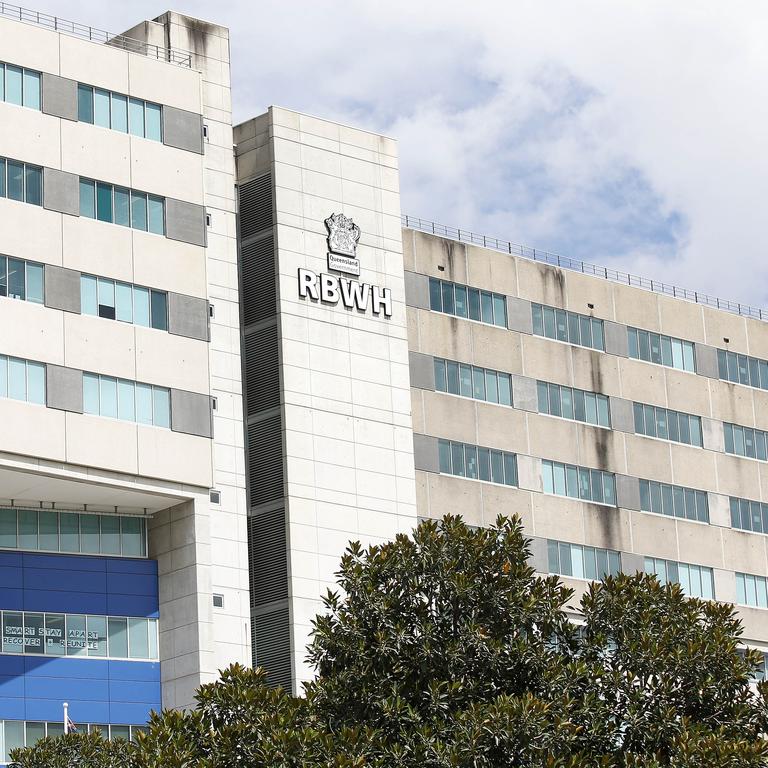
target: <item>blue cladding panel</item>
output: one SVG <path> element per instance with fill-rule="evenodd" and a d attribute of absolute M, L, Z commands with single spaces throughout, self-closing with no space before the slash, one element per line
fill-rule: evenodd
<path fill-rule="evenodd" d="M 140 724 L 146 721 L 152 709 L 161 709 L 160 663 L 136 661 L 114 661 L 90 658 L 8 655 L 0 653 L 0 719 L 49 721 L 60 722 L 62 718 L 62 701 L 69 701 L 71 718 L 76 722 Z M 0 609 L 82 614 L 158 617 L 157 562 L 150 560 L 19 553 L 0 551 Z"/>

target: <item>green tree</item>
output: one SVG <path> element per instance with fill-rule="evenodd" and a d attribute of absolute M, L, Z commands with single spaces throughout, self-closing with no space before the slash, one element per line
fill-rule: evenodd
<path fill-rule="evenodd" d="M 623 575 L 590 585 L 577 607 L 572 594 L 556 577 L 538 578 L 530 566 L 528 546 L 519 520 L 502 518 L 486 529 L 472 529 L 453 516 L 440 521 L 423 523 L 408 537 L 365 549 L 353 543 L 344 555 L 338 576 L 340 592 L 327 594 L 325 614 L 317 617 L 308 656 L 319 673 L 300 698 L 268 687 L 264 672 L 232 666 L 214 683 L 200 687 L 194 712 L 167 711 L 154 716 L 135 745 L 113 745 L 87 735 L 48 740 L 13 755 L 21 768 L 101 767 L 141 768 L 267 768 L 502 768 L 756 768 L 768 765 L 766 685 L 750 682 L 759 661 L 758 654 L 738 652 L 741 626 L 731 606 L 684 598 L 678 585 L 664 585 L 644 574 Z"/>

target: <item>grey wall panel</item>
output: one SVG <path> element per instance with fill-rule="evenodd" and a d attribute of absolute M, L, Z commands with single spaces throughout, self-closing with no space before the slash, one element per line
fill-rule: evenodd
<path fill-rule="evenodd" d="M 719 370 L 717 354 L 717 349 L 713 347 L 695 342 L 695 351 L 696 373 L 700 375 L 715 379 L 719 378 Z"/>
<path fill-rule="evenodd" d="M 512 374 L 512 384 L 513 404 L 515 408 L 531 412 L 538 412 L 538 406 L 537 383 L 534 379 L 514 374 Z"/>
<path fill-rule="evenodd" d="M 203 122 L 200 114 L 164 105 L 162 109 L 162 119 L 163 141 L 165 145 L 201 154 L 204 150 L 202 130 Z"/>
<path fill-rule="evenodd" d="M 548 543 L 546 539 L 535 537 L 530 540 L 531 555 L 529 559 L 529 563 L 535 570 L 539 574 L 549 574 L 548 551 Z"/>
<path fill-rule="evenodd" d="M 628 339 L 626 326 L 612 321 L 605 320 L 603 324 L 604 330 L 604 338 L 605 350 L 607 353 L 623 357 L 628 357 Z"/>
<path fill-rule="evenodd" d="M 209 341 L 209 302 L 205 299 L 169 292 L 168 297 L 168 330 L 172 334 L 205 341 Z"/>
<path fill-rule="evenodd" d="M 71 215 L 79 216 L 80 203 L 79 198 L 79 179 L 77 175 L 46 167 L 43 170 L 43 208 Z"/>
<path fill-rule="evenodd" d="M 624 432 L 631 433 L 635 433 L 633 403 L 624 399 L 611 396 L 609 399 L 609 404 L 612 429 Z"/>
<path fill-rule="evenodd" d="M 171 430 L 178 432 L 209 438 L 213 437 L 211 401 L 209 396 L 180 390 L 171 389 Z"/>
<path fill-rule="evenodd" d="M 51 265 L 45 265 L 44 287 L 45 297 L 45 306 L 70 312 L 81 313 L 81 272 Z"/>
<path fill-rule="evenodd" d="M 73 80 L 46 73 L 42 73 L 42 101 L 41 108 L 43 113 L 74 121 L 78 121 L 77 82 Z"/>
<path fill-rule="evenodd" d="M 409 352 L 409 360 L 410 382 L 411 387 L 435 391 L 435 373 L 434 358 L 430 355 L 414 352 Z"/>
<path fill-rule="evenodd" d="M 83 375 L 81 370 L 67 368 L 51 364 L 46 364 L 46 405 L 51 408 L 83 414 Z"/>
<path fill-rule="evenodd" d="M 639 478 L 618 474 L 615 476 L 616 482 L 616 495 L 618 507 L 625 509 L 636 510 L 640 510 L 640 485 Z"/>
<path fill-rule="evenodd" d="M 418 434 L 414 434 L 414 459 L 415 469 L 428 472 L 439 473 L 439 461 L 438 442 L 437 438 Z"/>
<path fill-rule="evenodd" d="M 724 452 L 725 448 L 724 431 L 724 427 L 723 422 L 705 417 L 701 417 L 702 427 L 702 439 L 703 447 L 708 450 L 720 452 Z"/>
<path fill-rule="evenodd" d="M 528 334 L 532 334 L 532 314 L 530 301 L 511 296 L 506 296 L 507 310 L 507 325 L 509 329 Z"/>
<path fill-rule="evenodd" d="M 166 236 L 170 239 L 205 247 L 207 243 L 205 208 L 199 205 L 166 197 L 165 207 L 166 223 Z"/>
<path fill-rule="evenodd" d="M 621 552 L 621 568 L 623 572 L 629 575 L 633 575 L 638 572 L 645 573 L 645 560 L 643 555 L 633 553 Z"/>
<path fill-rule="evenodd" d="M 430 309 L 429 290 L 429 280 L 428 276 L 407 271 L 404 272 L 405 281 L 405 287 L 406 305 L 423 309 Z"/>

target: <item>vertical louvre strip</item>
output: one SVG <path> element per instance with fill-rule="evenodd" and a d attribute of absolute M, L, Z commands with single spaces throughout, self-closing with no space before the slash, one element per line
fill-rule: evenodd
<path fill-rule="evenodd" d="M 276 302 L 277 298 L 273 233 L 269 231 L 257 239 L 247 244 L 241 244 L 240 250 L 243 312 L 243 323 L 245 328 L 275 315 L 277 310 Z"/>
<path fill-rule="evenodd" d="M 271 174 L 266 174 L 239 187 L 239 213 L 241 242 L 247 240 L 260 232 L 274 226 Z"/>
<path fill-rule="evenodd" d="M 252 619 L 252 646 L 254 650 L 254 665 L 263 667 L 267 673 L 267 681 L 270 686 L 275 687 L 282 686 L 286 691 L 291 692 L 292 674 L 291 676 L 289 613 L 287 605 L 274 611 L 254 615 Z"/>
<path fill-rule="evenodd" d="M 280 415 L 275 415 L 260 420 L 248 425 L 247 431 L 248 445 L 250 504 L 252 508 L 267 503 L 280 500 L 284 497 L 283 486 L 282 427 Z"/>
<path fill-rule="evenodd" d="M 284 509 L 280 508 L 251 517 L 248 521 L 249 583 L 253 606 L 260 606 L 288 599 L 285 518 Z"/>

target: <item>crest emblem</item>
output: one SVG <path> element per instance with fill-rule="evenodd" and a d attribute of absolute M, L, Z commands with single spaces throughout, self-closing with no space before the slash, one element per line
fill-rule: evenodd
<path fill-rule="evenodd" d="M 328 248 L 328 268 L 357 276 L 360 274 L 360 267 L 356 257 L 356 248 L 361 235 L 361 230 L 350 218 L 340 213 L 334 214 L 324 220 L 325 225 L 328 232 L 327 240 Z"/>

